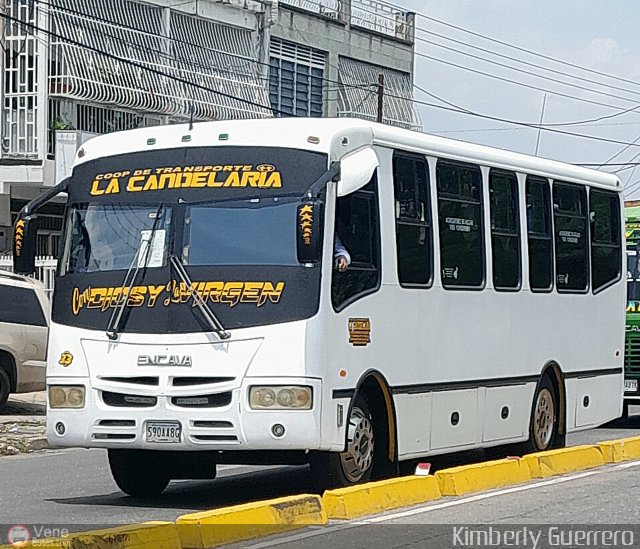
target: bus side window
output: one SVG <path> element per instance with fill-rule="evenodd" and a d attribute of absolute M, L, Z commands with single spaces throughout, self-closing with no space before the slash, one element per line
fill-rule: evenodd
<path fill-rule="evenodd" d="M 554 182 L 553 191 L 555 241 L 556 263 L 556 285 L 559 292 L 574 291 L 587 291 L 589 284 L 587 205 L 586 188 L 561 182 Z"/>
<path fill-rule="evenodd" d="M 620 228 L 620 205 L 617 193 L 592 189 L 589 196 L 590 203 L 591 237 L 591 261 L 592 283 L 594 293 L 620 279 L 621 273 L 622 254 Z"/>
<path fill-rule="evenodd" d="M 380 241 L 376 174 L 371 181 L 363 188 L 349 195 L 338 198 L 336 209 L 336 225 L 335 229 L 343 244 L 351 256 L 351 265 L 343 272 L 339 272 L 336 268 L 332 269 L 332 304 L 337 311 L 358 298 L 378 290 L 380 283 Z"/>
<path fill-rule="evenodd" d="M 401 285 L 417 285 L 426 286 L 431 284 L 432 280 L 433 261 L 432 256 L 432 232 L 428 185 L 428 169 L 426 160 L 421 157 L 396 152 L 393 159 L 394 192 L 395 204 L 397 258 L 398 278 Z"/>
<path fill-rule="evenodd" d="M 438 197 L 438 209 L 442 284 L 445 289 L 468 288 L 482 289 L 485 278 L 484 241 L 482 214 L 482 175 L 478 166 L 448 161 L 438 160 L 436 170 Z"/>
<path fill-rule="evenodd" d="M 521 279 L 520 239 L 518 203 L 518 186 L 515 174 L 499 170 L 491 169 L 489 177 L 490 208 L 493 279 L 494 288 L 498 290 L 514 290 L 519 288 Z"/>
<path fill-rule="evenodd" d="M 529 280 L 531 291 L 551 291 L 553 284 L 553 247 L 551 229 L 550 194 L 548 181 L 542 177 L 527 176 L 526 183 L 526 204 L 528 248 Z"/>

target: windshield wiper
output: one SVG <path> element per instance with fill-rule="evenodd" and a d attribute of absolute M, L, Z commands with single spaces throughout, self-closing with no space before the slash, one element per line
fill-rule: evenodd
<path fill-rule="evenodd" d="M 194 287 L 193 294 L 193 298 L 200 311 L 212 330 L 222 339 L 228 339 L 232 336 L 225 328 L 206 302 L 202 298 L 198 291 Z M 171 255 L 169 259 L 171 265 L 180 279 L 186 286 L 188 288 L 193 288 L 193 283 L 182 263 L 180 261 L 175 255 Z"/>
<path fill-rule="evenodd" d="M 142 267 L 146 268 L 150 255 L 153 240 L 158 227 L 163 205 L 161 203 L 156 212 L 154 222 L 151 229 L 148 234 L 142 234 L 141 242 L 133 258 L 120 288 L 120 294 L 117 301 L 108 323 L 106 331 L 107 337 L 111 340 L 116 340 L 121 327 L 121 322 L 129 300 L 129 295 L 137 277 L 138 273 Z"/>

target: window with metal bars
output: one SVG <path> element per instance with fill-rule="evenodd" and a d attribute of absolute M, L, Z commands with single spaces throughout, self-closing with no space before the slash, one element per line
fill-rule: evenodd
<path fill-rule="evenodd" d="M 323 113 L 323 83 L 326 53 L 296 44 L 274 39 L 271 44 L 270 57 L 269 89 L 271 106 L 281 115 L 322 117 Z"/>

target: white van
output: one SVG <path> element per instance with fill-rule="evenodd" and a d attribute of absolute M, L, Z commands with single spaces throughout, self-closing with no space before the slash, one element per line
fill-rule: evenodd
<path fill-rule="evenodd" d="M 33 279 L 0 271 L 0 410 L 5 406 L 10 393 L 18 393 L 45 390 L 46 354 L 49 321 L 50 315 L 50 306 L 43 284 Z"/>

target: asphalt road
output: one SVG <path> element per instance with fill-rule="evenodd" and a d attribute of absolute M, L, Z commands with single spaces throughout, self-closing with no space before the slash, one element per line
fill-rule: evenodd
<path fill-rule="evenodd" d="M 185 513 L 269 498 L 308 492 L 312 490 L 307 467 L 271 467 L 221 466 L 216 481 L 174 481 L 160 498 L 145 501 L 137 500 L 119 492 L 111 478 L 105 451 L 73 449 L 38 453 L 0 458 L 0 524 L 35 523 L 75 525 L 79 531 L 101 525 L 111 525 L 153 520 L 172 520 Z M 568 436 L 568 445 L 594 443 L 603 440 L 640 435 L 640 415 L 605 427 Z M 488 459 L 484 452 L 479 451 L 444 456 L 431 460 L 435 468 L 439 468 Z M 612 488 L 602 486 L 602 493 L 616 491 Z"/>
<path fill-rule="evenodd" d="M 568 547 L 590 546 L 640 547 L 640 506 L 635 504 L 635 496 L 640 488 L 640 461 L 626 463 L 534 482 L 529 484 L 458 498 L 451 498 L 356 521 L 334 522 L 325 527 L 308 528 L 295 533 L 237 544 L 233 547 L 247 549 L 262 549 L 268 547 L 279 549 L 325 549 L 330 546 L 345 549 L 385 549 L 477 547 L 518 547 L 538 549 L 561 546 Z M 617 543 L 597 543 L 597 532 L 609 531 L 618 536 Z M 578 532 L 590 532 L 591 539 Z M 508 539 L 504 537 L 507 532 L 515 532 Z"/>

